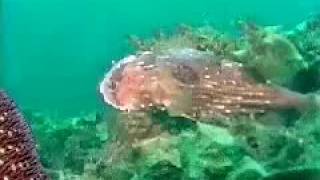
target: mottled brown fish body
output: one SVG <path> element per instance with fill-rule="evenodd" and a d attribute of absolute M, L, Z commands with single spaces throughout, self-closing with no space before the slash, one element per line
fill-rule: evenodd
<path fill-rule="evenodd" d="M 5 180 L 45 180 L 49 179 L 47 175 L 43 172 L 43 168 L 39 160 L 36 150 L 34 141 L 33 141 L 30 129 L 24 120 L 22 116 L 16 106 L 14 102 L 2 91 L 0 91 L 0 179 Z"/>
<path fill-rule="evenodd" d="M 195 119 L 208 118 L 213 119 L 219 117 L 229 117 L 242 114 L 250 114 L 263 113 L 268 110 L 277 110 L 280 108 L 298 108 L 306 104 L 307 99 L 305 95 L 289 91 L 284 89 L 272 87 L 265 84 L 258 84 L 253 78 L 249 77 L 242 65 L 242 64 L 222 59 L 212 54 L 191 49 L 180 49 L 168 51 L 162 54 L 154 54 L 151 52 L 137 56 L 131 61 L 122 65 L 122 71 L 115 71 L 108 77 L 118 77 L 117 81 L 107 77 L 102 85 L 102 94 L 109 94 L 108 91 L 115 92 L 112 98 L 119 100 L 109 103 L 123 110 L 146 110 L 156 107 L 163 107 L 173 116 L 183 116 Z M 116 88 L 105 88 L 110 84 L 117 84 Z"/>

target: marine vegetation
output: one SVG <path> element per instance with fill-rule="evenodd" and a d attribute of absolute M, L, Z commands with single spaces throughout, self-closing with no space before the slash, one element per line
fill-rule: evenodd
<path fill-rule="evenodd" d="M 140 180 L 165 179 L 176 180 L 208 179 L 235 180 L 243 179 L 250 180 L 273 180 L 303 176 L 307 174 L 312 178 L 319 176 L 320 156 L 320 136 L 319 68 L 320 16 L 313 16 L 293 29 L 285 30 L 280 28 L 260 26 L 250 22 L 240 22 L 240 36 L 230 36 L 210 26 L 196 28 L 183 25 L 170 35 L 163 33 L 157 37 L 145 40 L 132 36 L 130 40 L 136 49 L 131 55 L 124 58 L 109 69 L 100 85 L 100 91 L 106 104 L 105 112 L 95 112 L 78 117 L 66 119 L 51 117 L 43 113 L 25 111 L 26 118 L 30 121 L 37 141 L 41 159 L 46 171 L 54 179 L 83 179 Z M 301 84 L 301 80 L 307 78 L 309 82 Z"/>

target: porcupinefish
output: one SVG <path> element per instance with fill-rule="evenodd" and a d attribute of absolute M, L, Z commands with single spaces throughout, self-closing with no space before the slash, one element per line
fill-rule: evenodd
<path fill-rule="evenodd" d="M 9 98 L 4 91 L 0 91 L 0 180 L 46 180 L 50 178 L 44 173 L 43 168 L 39 160 L 36 150 L 34 141 L 32 137 L 31 131 L 12 99 Z"/>
<path fill-rule="evenodd" d="M 301 109 L 311 104 L 313 96 L 301 94 L 284 88 L 274 87 L 265 83 L 257 83 L 256 80 L 249 76 L 242 64 L 229 60 L 224 59 L 208 52 L 204 52 L 191 49 L 174 49 L 156 54 L 150 51 L 130 56 L 122 60 L 113 67 L 106 75 L 100 86 L 100 91 L 106 103 L 107 103 L 118 109 L 125 111 L 146 111 L 153 108 L 160 108 L 168 111 L 169 115 L 186 117 L 192 119 L 214 119 L 218 117 L 230 117 L 238 115 L 260 114 L 270 110 L 286 109 L 293 108 Z"/>

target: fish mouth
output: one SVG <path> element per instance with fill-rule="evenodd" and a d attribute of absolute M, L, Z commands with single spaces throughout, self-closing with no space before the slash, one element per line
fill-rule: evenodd
<path fill-rule="evenodd" d="M 115 92 L 118 87 L 118 83 L 121 81 L 122 77 L 122 73 L 124 69 L 128 64 L 133 62 L 137 60 L 137 58 L 135 55 L 131 55 L 121 60 L 114 65 L 113 66 L 106 74 L 103 79 L 100 85 L 99 91 L 103 98 L 104 102 L 116 108 L 121 110 L 125 110 L 126 108 L 122 106 L 121 107 L 117 101 Z"/>
<path fill-rule="evenodd" d="M 127 57 L 122 59 L 112 66 L 112 67 L 105 75 L 99 87 L 99 91 L 103 98 L 104 102 L 112 106 L 117 109 L 124 111 L 128 111 L 129 110 L 133 108 L 131 107 L 125 106 L 120 103 L 117 98 L 117 91 L 119 88 L 119 84 L 121 81 L 123 77 L 123 72 L 128 65 L 137 62 L 139 62 L 141 56 L 145 55 L 149 55 L 153 53 L 149 51 L 145 51 L 138 55 L 131 55 Z"/>

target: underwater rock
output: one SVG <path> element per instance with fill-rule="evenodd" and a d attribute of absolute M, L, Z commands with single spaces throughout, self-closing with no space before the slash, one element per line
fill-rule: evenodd
<path fill-rule="evenodd" d="M 92 177 L 93 172 L 97 178 L 91 178 L 92 180 L 101 178 L 99 163 L 105 153 L 105 148 L 108 138 L 107 127 L 104 114 L 100 112 L 91 112 L 74 117 L 56 116 L 46 112 L 30 111 L 25 116 L 33 123 L 32 126 L 33 131 L 39 145 L 39 152 L 44 166 L 52 179 L 89 179 L 85 177 Z M 107 117 L 111 119 L 117 116 L 110 111 Z"/>
<path fill-rule="evenodd" d="M 296 74 L 300 71 L 307 68 L 308 64 L 305 62 L 303 57 L 298 50 L 294 44 L 284 35 L 271 31 L 266 28 L 259 27 L 255 25 L 251 24 L 244 24 L 244 30 L 246 34 L 248 45 L 247 50 L 241 50 L 242 53 L 240 53 L 244 62 L 258 72 L 265 80 L 269 80 L 273 83 L 280 85 L 288 85 L 293 79 Z M 246 51 L 247 54 L 245 56 L 244 53 Z"/>
<path fill-rule="evenodd" d="M 234 161 L 240 160 L 242 155 L 237 147 L 233 143 L 233 137 L 225 130 L 221 128 L 208 125 L 203 125 L 199 124 L 200 128 L 194 132 L 190 131 L 183 132 L 180 136 L 180 141 L 179 147 L 181 154 L 182 163 L 184 168 L 186 172 L 186 177 L 193 179 L 208 179 L 212 178 L 221 179 L 225 179 L 228 173 L 230 173 L 234 167 Z M 229 139 L 230 143 L 224 143 L 220 144 L 220 139 Z M 210 132 L 214 132 L 215 136 L 210 135 Z M 219 132 L 224 132 L 220 134 Z"/>
<path fill-rule="evenodd" d="M 292 30 L 287 32 L 286 35 L 295 45 L 303 56 L 306 62 L 310 65 L 312 65 L 315 61 L 319 61 L 320 57 L 320 15 L 314 15 L 299 24 Z"/>
<path fill-rule="evenodd" d="M 249 174 L 254 172 L 260 175 L 264 172 L 263 168 L 254 160 L 248 157 L 241 147 L 237 145 L 234 137 L 226 129 L 216 126 L 198 123 L 195 129 L 183 130 L 180 134 L 174 135 L 165 133 L 153 138 L 147 138 L 134 145 L 131 154 L 132 158 L 128 159 L 124 158 L 125 161 L 119 161 L 114 163 L 105 170 L 114 175 L 113 179 L 117 180 L 122 178 L 121 174 L 132 174 L 125 179 L 132 179 L 147 180 L 161 177 L 165 177 L 178 180 L 183 179 L 225 179 L 229 177 L 243 177 L 245 173 Z M 117 172 L 121 172 L 121 169 L 126 169 L 127 172 L 122 171 L 117 177 Z"/>
<path fill-rule="evenodd" d="M 285 180 L 283 179 L 290 180 L 316 180 L 320 179 L 320 170 L 317 168 L 301 168 L 297 169 L 294 169 L 285 171 L 281 171 L 276 173 L 271 174 L 266 177 L 262 178 L 262 180 Z"/>
<path fill-rule="evenodd" d="M 36 146 L 32 136 L 31 131 L 29 127 L 20 113 L 17 107 L 13 101 L 2 91 L 0 91 L 0 175 L 1 179 L 6 180 L 12 180 L 10 179 L 19 180 L 34 179 L 45 180 L 49 179 L 44 170 L 40 162 L 38 154 L 36 151 Z"/>
<path fill-rule="evenodd" d="M 267 173 L 263 166 L 248 156 L 246 156 L 238 163 L 242 165 L 240 165 L 238 169 L 237 167 L 232 173 L 230 173 L 226 179 L 231 180 L 259 180 L 267 174 Z"/>
<path fill-rule="evenodd" d="M 320 46 L 320 15 L 314 15 L 304 21 L 296 26 L 293 30 L 287 32 L 286 35 L 295 45 L 297 47 L 307 63 L 309 68 L 299 73 L 295 79 L 295 84 L 294 82 L 293 87 L 301 92 L 313 92 L 317 91 L 320 87 Z"/>
<path fill-rule="evenodd" d="M 137 167 L 136 173 L 137 172 L 145 178 L 151 176 L 150 173 L 158 176 L 168 177 L 177 176 L 173 174 L 177 171 L 183 172 L 180 157 L 180 153 L 177 147 L 177 141 L 176 137 L 168 135 L 164 135 L 162 134 L 157 137 L 146 139 L 134 145 L 134 150 L 136 154 L 135 157 L 137 159 L 135 163 Z"/>

